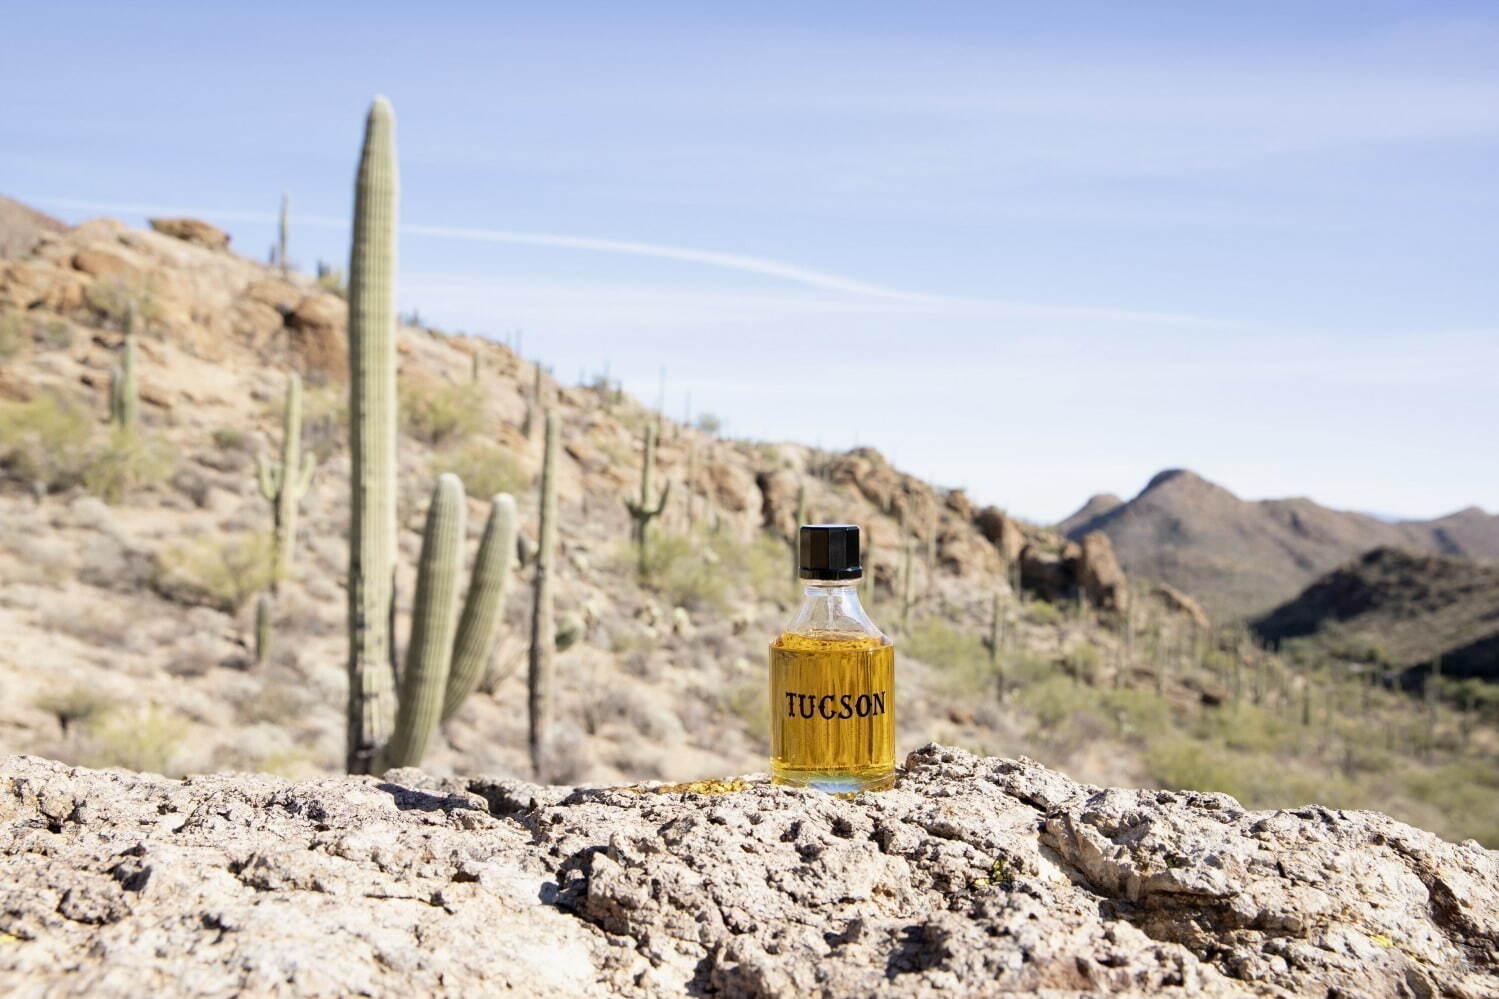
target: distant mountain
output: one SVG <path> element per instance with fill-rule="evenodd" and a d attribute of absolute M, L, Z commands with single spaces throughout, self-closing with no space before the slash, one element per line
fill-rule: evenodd
<path fill-rule="evenodd" d="M 1305 498 L 1247 501 L 1189 471 L 1175 468 L 1157 474 L 1134 499 L 1120 503 L 1112 496 L 1096 496 L 1058 526 L 1068 537 L 1077 538 L 1095 529 L 1108 534 L 1127 573 L 1164 581 L 1195 596 L 1215 619 L 1230 620 L 1260 615 L 1290 599 L 1324 573 L 1372 549 L 1385 546 L 1485 561 L 1499 560 L 1499 517 L 1473 507 L 1430 521 L 1387 522 L 1370 515 L 1329 509 Z"/>
<path fill-rule="evenodd" d="M 1271 641 L 1336 632 L 1341 637 L 1382 647 L 1399 667 L 1424 671 L 1441 655 L 1443 674 L 1499 680 L 1499 567 L 1453 557 L 1416 553 L 1394 548 L 1377 548 L 1327 574 L 1294 598 L 1251 625 L 1260 638 Z"/>

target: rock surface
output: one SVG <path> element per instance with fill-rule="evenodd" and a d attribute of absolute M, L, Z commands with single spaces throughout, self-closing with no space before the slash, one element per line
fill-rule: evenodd
<path fill-rule="evenodd" d="M 968 996 L 1021 991 L 1056 996 L 1127 992 L 1180 995 L 1492 996 L 1499 993 L 1499 855 L 1471 843 L 1455 845 L 1375 813 L 1308 809 L 1251 813 L 1224 795 L 1090 788 L 1024 759 L 981 758 L 931 744 L 911 755 L 899 789 L 850 801 L 770 786 L 755 778 L 677 787 L 574 789 L 487 778 L 439 779 L 415 771 L 293 782 L 266 776 L 161 777 L 77 769 L 29 756 L 0 762 L 0 989 L 10 995 L 367 994 Z"/>

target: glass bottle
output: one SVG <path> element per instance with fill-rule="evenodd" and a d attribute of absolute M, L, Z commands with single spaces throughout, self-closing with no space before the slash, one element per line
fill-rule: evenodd
<path fill-rule="evenodd" d="M 839 793 L 886 789 L 895 783 L 894 644 L 868 617 L 859 600 L 858 585 L 861 576 L 859 527 L 847 524 L 802 525 L 799 532 L 799 575 L 803 585 L 802 600 L 791 620 L 770 647 L 771 766 L 774 782 Z"/>

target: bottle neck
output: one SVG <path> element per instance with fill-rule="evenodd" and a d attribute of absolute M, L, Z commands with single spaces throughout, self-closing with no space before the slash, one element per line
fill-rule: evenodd
<path fill-rule="evenodd" d="M 802 599 L 787 630 L 798 634 L 825 633 L 847 633 L 867 635 L 882 635 L 880 631 L 869 618 L 862 606 L 859 595 L 860 578 L 835 580 L 802 579 Z"/>

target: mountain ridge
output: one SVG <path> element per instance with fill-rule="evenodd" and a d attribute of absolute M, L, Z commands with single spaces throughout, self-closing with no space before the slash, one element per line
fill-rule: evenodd
<path fill-rule="evenodd" d="M 1156 473 L 1133 499 L 1113 505 L 1108 494 L 1096 495 L 1055 527 L 1074 541 L 1095 529 L 1108 534 L 1127 573 L 1162 580 L 1197 597 L 1217 621 L 1261 615 L 1293 597 L 1322 574 L 1367 551 L 1387 546 L 1460 557 L 1480 562 L 1499 561 L 1499 518 L 1474 505 L 1430 520 L 1385 521 L 1368 514 L 1326 507 L 1307 497 L 1244 500 L 1226 488 L 1187 469 L 1173 468 Z"/>

